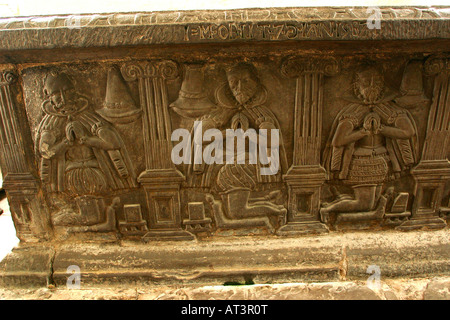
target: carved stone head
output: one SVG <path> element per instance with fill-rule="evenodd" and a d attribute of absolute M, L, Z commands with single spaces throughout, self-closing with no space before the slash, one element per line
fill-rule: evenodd
<path fill-rule="evenodd" d="M 252 65 L 245 63 L 239 63 L 227 71 L 227 76 L 229 87 L 235 98 L 240 104 L 243 104 L 250 100 L 258 91 L 260 87 L 260 82 L 256 70 Z"/>
<path fill-rule="evenodd" d="M 353 84 L 354 90 L 355 95 L 361 100 L 366 103 L 375 103 L 380 100 L 383 96 L 385 87 L 384 79 L 382 73 L 374 66 L 369 66 L 359 71 L 354 74 Z"/>
<path fill-rule="evenodd" d="M 111 204 L 112 208 L 116 210 L 120 208 L 120 205 L 121 201 L 119 197 L 115 197 L 115 199 L 114 197 Z"/>
<path fill-rule="evenodd" d="M 46 97 L 52 106 L 54 111 L 63 115 L 69 115 L 79 110 L 82 105 L 86 104 L 86 100 L 76 91 L 73 83 L 70 79 L 66 74 L 49 74 L 44 81 L 44 93 Z M 83 100 L 81 103 L 80 99 Z"/>

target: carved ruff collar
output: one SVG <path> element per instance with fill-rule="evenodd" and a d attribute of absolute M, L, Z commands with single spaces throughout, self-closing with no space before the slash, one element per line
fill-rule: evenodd
<path fill-rule="evenodd" d="M 265 103 L 267 99 L 267 89 L 261 84 L 258 90 L 253 97 L 243 104 L 240 104 L 235 98 L 229 88 L 228 83 L 224 83 L 216 90 L 215 95 L 216 100 L 218 104 L 228 109 L 250 109 L 261 105 Z"/>

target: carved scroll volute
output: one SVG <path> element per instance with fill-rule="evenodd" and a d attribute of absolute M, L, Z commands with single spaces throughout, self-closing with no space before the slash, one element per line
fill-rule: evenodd
<path fill-rule="evenodd" d="M 424 69 L 427 75 L 435 75 L 443 73 L 450 73 L 450 57 L 437 57 L 433 56 L 433 57 L 428 58 L 426 62 L 425 61 Z"/>
<path fill-rule="evenodd" d="M 327 76 L 333 76 L 338 74 L 340 69 L 339 63 L 336 59 L 332 58 L 325 58 L 315 59 L 299 57 L 290 57 L 283 61 L 281 68 L 281 73 L 285 76 L 289 78 L 298 78 L 306 74 L 323 74 Z"/>
<path fill-rule="evenodd" d="M 169 60 L 163 61 L 143 61 L 126 63 L 122 66 L 121 71 L 123 76 L 126 81 L 138 81 L 141 108 L 143 109 L 144 139 L 147 170 L 158 169 L 167 169 L 173 167 L 170 155 L 172 145 L 170 140 L 171 136 L 171 123 L 168 108 L 168 100 L 166 80 L 175 80 L 179 75 L 179 67 L 177 63 Z"/>
<path fill-rule="evenodd" d="M 36 173 L 32 140 L 24 107 L 13 92 L 19 89 L 19 85 L 15 86 L 16 74 L 11 71 L 0 72 L 0 146 L 2 171 L 4 178 L 3 187 L 8 194 L 9 204 L 18 237 L 23 241 L 34 241 L 48 239 L 52 233 L 51 226 L 45 200 L 42 195 Z"/>
<path fill-rule="evenodd" d="M 332 58 L 326 59 L 313 59 L 294 57 L 290 57 L 284 61 L 281 67 L 281 72 L 284 76 L 296 79 L 294 136 L 295 138 L 293 166 L 304 165 L 320 165 L 320 148 L 322 125 L 323 93 L 323 77 L 336 75 L 339 71 L 340 67 L 336 59 Z"/>
<path fill-rule="evenodd" d="M 1 73 L 0 84 L 0 86 L 8 85 L 12 84 L 12 83 L 15 79 L 14 73 L 10 71 L 5 71 Z"/>

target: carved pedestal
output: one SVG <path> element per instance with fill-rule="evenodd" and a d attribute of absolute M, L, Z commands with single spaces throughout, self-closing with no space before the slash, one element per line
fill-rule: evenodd
<path fill-rule="evenodd" d="M 11 190 L 8 193 L 8 200 L 11 212 L 13 212 L 13 219 L 16 229 L 17 237 L 21 240 L 28 242 L 36 242 L 44 239 L 45 240 L 50 238 L 49 226 L 45 216 L 43 217 L 35 216 L 40 212 L 46 210 L 45 205 L 42 201 L 43 199 L 38 195 L 39 183 L 34 177 L 29 174 L 15 174 L 11 173 L 6 176 L 3 182 L 3 188 Z"/>
<path fill-rule="evenodd" d="M 412 172 L 412 173 L 416 181 L 415 192 L 415 200 L 412 209 L 412 219 L 400 225 L 397 229 L 405 231 L 423 228 L 432 229 L 438 229 L 445 228 L 447 224 L 446 224 L 445 220 L 439 217 L 445 184 L 450 178 L 450 163 L 447 161 L 422 161 Z"/>
<path fill-rule="evenodd" d="M 150 231 L 144 235 L 143 241 L 156 240 L 193 240 L 194 236 L 190 232 L 186 231 L 181 228 L 180 195 L 180 187 L 184 177 L 177 171 L 171 169 L 163 170 L 147 171 L 137 179 L 143 186 L 146 194 L 147 204 L 149 206 L 150 218 L 149 225 Z"/>
<path fill-rule="evenodd" d="M 325 181 L 326 173 L 322 167 L 318 166 L 308 166 L 303 166 L 291 167 L 284 178 L 288 187 L 289 196 L 288 217 L 288 223 L 279 229 L 278 234 L 283 235 L 290 235 L 328 232 L 327 226 L 320 222 L 320 218 L 319 213 L 321 189 Z"/>

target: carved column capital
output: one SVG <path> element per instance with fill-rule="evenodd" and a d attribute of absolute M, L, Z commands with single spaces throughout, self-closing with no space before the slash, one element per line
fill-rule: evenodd
<path fill-rule="evenodd" d="M 294 57 L 289 57 L 282 62 L 281 69 L 281 73 L 285 76 L 291 78 L 297 78 L 303 75 L 308 74 L 316 73 L 317 74 L 323 74 L 328 76 L 332 76 L 338 74 L 340 70 L 339 62 L 334 58 L 319 58 L 315 57 L 313 58 L 293 56 Z"/>
<path fill-rule="evenodd" d="M 3 71 L 1 72 L 0 73 L 0 86 L 4 86 L 12 84 L 15 81 L 16 77 L 15 73 L 12 71 Z"/>
<path fill-rule="evenodd" d="M 441 73 L 445 73 L 450 74 L 450 56 L 430 56 L 426 61 L 424 67 L 425 73 L 428 75 L 436 75 Z"/>
<path fill-rule="evenodd" d="M 130 62 L 126 63 L 122 66 L 121 71 L 123 76 L 126 81 L 133 81 L 138 79 L 147 78 L 155 78 L 159 77 L 168 80 L 172 80 L 177 78 L 180 73 L 180 69 L 178 63 L 171 60 L 152 60 L 148 61 L 144 61 Z"/>

